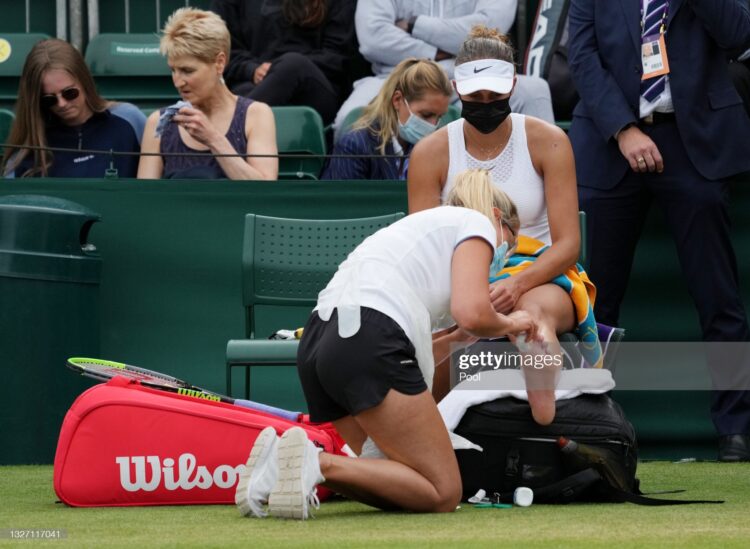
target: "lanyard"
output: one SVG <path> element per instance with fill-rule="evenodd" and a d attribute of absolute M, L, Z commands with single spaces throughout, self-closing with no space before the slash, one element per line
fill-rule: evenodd
<path fill-rule="evenodd" d="M 669 8 L 669 0 L 665 0 L 665 8 L 662 14 L 661 20 L 659 24 L 659 34 L 664 34 L 666 30 L 666 21 L 668 16 Z M 641 36 L 643 36 L 645 31 L 644 26 L 644 5 L 642 1 L 641 3 L 640 14 Z M 657 2 L 660 0 L 646 0 L 647 5 L 653 2 Z"/>

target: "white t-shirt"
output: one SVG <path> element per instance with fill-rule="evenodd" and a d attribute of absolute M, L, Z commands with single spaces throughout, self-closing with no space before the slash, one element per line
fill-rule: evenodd
<path fill-rule="evenodd" d="M 343 338 L 357 332 L 358 324 L 351 330 L 344 326 L 342 311 L 346 306 L 363 306 L 378 310 L 393 319 L 404 331 L 417 350 L 417 359 L 429 387 L 435 367 L 431 359 L 431 331 L 452 325 L 454 321 L 450 315 L 451 269 L 453 253 L 457 245 L 469 238 L 478 237 L 486 241 L 494 250 L 497 245 L 497 233 L 489 219 L 477 211 L 460 207 L 442 206 L 410 215 L 372 235 L 357 247 L 341 265 L 328 285 L 319 295 L 316 309 L 323 320 L 328 320 L 334 308 L 339 308 L 339 330 Z"/>

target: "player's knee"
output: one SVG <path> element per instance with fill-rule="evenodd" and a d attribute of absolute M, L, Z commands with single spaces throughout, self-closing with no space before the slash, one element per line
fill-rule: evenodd
<path fill-rule="evenodd" d="M 532 319 L 538 323 L 545 321 L 547 315 L 543 307 L 537 302 L 533 300 L 523 300 L 525 301 L 520 301 L 516 307 L 517 310 L 522 310 L 528 313 L 532 318 Z"/>

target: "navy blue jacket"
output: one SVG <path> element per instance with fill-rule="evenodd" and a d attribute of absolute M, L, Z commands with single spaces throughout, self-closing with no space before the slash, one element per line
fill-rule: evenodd
<path fill-rule="evenodd" d="M 129 152 L 139 152 L 145 117 L 137 107 L 126 103 L 120 103 L 101 113 L 96 113 L 80 127 L 63 126 L 59 121 L 51 122 L 46 129 L 47 145 L 51 147 Z M 102 178 L 110 165 L 110 155 L 73 152 L 53 152 L 53 161 L 48 172 L 48 177 L 83 178 Z M 137 174 L 139 155 L 114 156 L 114 165 L 120 178 L 135 178 Z M 29 153 L 15 170 L 15 174 L 6 175 L 6 177 L 22 177 L 33 165 L 33 154 Z"/>
<path fill-rule="evenodd" d="M 666 46 L 670 70 L 670 85 L 679 135 L 697 171 L 708 180 L 720 179 L 750 169 L 750 121 L 728 74 L 726 49 L 744 49 L 750 42 L 750 12 L 746 0 L 669 0 Z M 603 189 L 613 188 L 622 178 L 629 167 L 612 136 L 628 123 L 637 121 L 639 114 L 640 82 L 642 74 L 640 55 L 640 0 L 572 0 L 570 11 L 569 67 L 581 100 L 574 110 L 570 136 L 575 153 L 578 185 Z"/>
<path fill-rule="evenodd" d="M 406 179 L 406 169 L 408 165 L 408 156 L 413 146 L 407 144 L 402 158 L 330 158 L 323 170 L 320 179 L 329 180 L 354 180 L 359 179 L 382 180 L 389 180 Z M 349 131 L 341 137 L 334 147 L 333 154 L 360 154 L 379 155 L 378 147 L 379 143 L 377 136 L 370 132 L 367 128 Z M 385 150 L 386 154 L 391 155 L 395 154 L 393 143 L 387 143 Z"/>

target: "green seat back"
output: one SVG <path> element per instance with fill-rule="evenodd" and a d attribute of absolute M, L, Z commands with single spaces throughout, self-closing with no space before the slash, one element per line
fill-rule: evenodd
<path fill-rule="evenodd" d="M 339 265 L 356 246 L 373 233 L 403 217 L 403 212 L 369 218 L 328 220 L 310 220 L 269 217 L 248 213 L 245 222 L 242 270 L 243 302 L 247 311 L 247 338 L 254 338 L 259 310 L 265 314 L 274 314 L 273 310 L 288 307 L 303 307 L 307 315 L 315 305 L 318 294 L 327 284 Z M 284 327 L 283 320 L 277 319 L 279 328 Z M 286 327 L 296 328 L 298 324 L 291 324 Z"/>
<path fill-rule="evenodd" d="M 8 137 L 13 123 L 15 119 L 15 116 L 13 112 L 7 109 L 0 109 L 0 143 L 5 143 Z"/>
<path fill-rule="evenodd" d="M 0 77 L 20 76 L 27 56 L 35 44 L 42 40 L 50 38 L 48 35 L 41 33 L 0 33 Z"/>
<path fill-rule="evenodd" d="M 137 34 L 102 33 L 94 37 L 89 43 L 86 50 L 85 59 L 91 71 L 94 76 L 151 76 L 170 77 L 171 73 L 164 56 L 160 55 L 158 35 L 149 33 Z"/>
<path fill-rule="evenodd" d="M 274 106 L 273 110 L 276 126 L 277 143 L 279 154 L 294 154 L 307 155 L 303 158 L 279 158 L 279 179 L 317 179 L 323 166 L 325 160 L 322 155 L 326 155 L 326 148 L 323 123 L 321 117 L 314 109 L 304 106 Z"/>
<path fill-rule="evenodd" d="M 451 104 L 449 107 L 447 112 L 441 118 L 439 125 L 439 127 L 443 127 L 449 123 L 455 121 L 461 117 L 461 113 L 460 109 L 457 105 Z"/>
<path fill-rule="evenodd" d="M 338 135 L 342 135 L 350 130 L 353 125 L 361 115 L 365 107 L 357 107 L 347 114 L 341 124 L 341 128 L 339 130 Z M 460 118 L 460 108 L 454 105 L 450 105 L 446 113 L 441 118 L 438 127 L 441 127 L 459 118 Z"/>
<path fill-rule="evenodd" d="M 50 37 L 42 33 L 0 33 L 0 107 L 10 107 L 14 105 L 17 97 L 19 80 L 27 55 L 36 43 Z"/>
<path fill-rule="evenodd" d="M 364 107 L 356 107 L 349 112 L 345 117 L 341 124 L 341 126 L 338 131 L 338 135 L 343 135 L 351 130 L 351 128 L 359 117 L 361 116 L 364 109 Z"/>
<path fill-rule="evenodd" d="M 157 107 L 164 106 L 177 100 L 179 96 L 172 82 L 170 70 L 166 58 L 159 53 L 159 36 L 153 33 L 126 34 L 114 33 L 103 33 L 94 37 L 86 47 L 85 59 L 96 81 L 100 94 L 108 99 L 133 102 L 142 107 Z"/>

